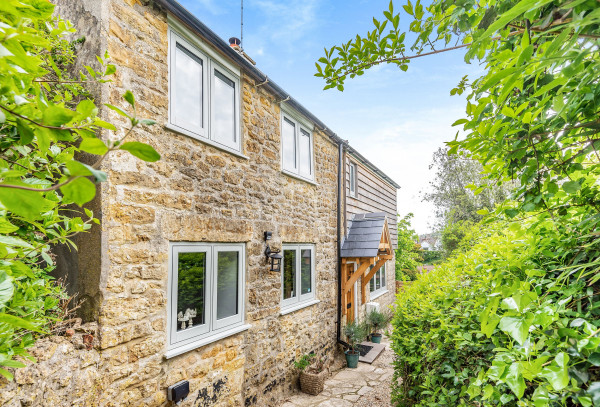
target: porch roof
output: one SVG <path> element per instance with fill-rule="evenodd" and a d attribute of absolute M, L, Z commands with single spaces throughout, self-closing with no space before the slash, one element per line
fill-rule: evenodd
<path fill-rule="evenodd" d="M 382 236 L 386 230 L 385 228 L 386 222 L 386 216 L 384 212 L 376 213 L 359 214 L 355 215 L 349 227 L 348 235 L 344 241 L 342 246 L 341 253 L 341 258 L 350 258 L 365 257 L 374 258 L 378 256 Z"/>

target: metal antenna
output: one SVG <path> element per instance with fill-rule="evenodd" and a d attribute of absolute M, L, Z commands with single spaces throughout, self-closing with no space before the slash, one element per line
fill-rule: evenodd
<path fill-rule="evenodd" d="M 243 51 L 243 0 L 241 0 L 241 27 L 240 44 L 240 50 Z"/>

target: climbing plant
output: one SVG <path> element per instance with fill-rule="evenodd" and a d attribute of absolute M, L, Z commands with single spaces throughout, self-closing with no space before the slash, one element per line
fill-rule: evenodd
<path fill-rule="evenodd" d="M 75 58 L 75 46 L 84 40 L 66 41 L 66 36 L 75 32 L 71 24 L 53 15 L 54 5 L 46 0 L 1 0 L 0 5 L 0 375 L 12 380 L 12 373 L 5 368 L 16 368 L 24 366 L 22 358 L 31 358 L 26 351 L 57 317 L 57 305 L 64 292 L 48 275 L 54 267 L 53 244 L 68 244 L 75 247 L 71 239 L 75 234 L 84 232 L 98 221 L 88 209 L 77 209 L 94 198 L 97 184 L 108 177 L 100 168 L 104 157 L 117 150 L 126 151 L 146 161 L 157 161 L 160 157 L 151 146 L 127 139 L 138 125 L 153 125 L 153 120 L 136 118 L 134 95 L 128 91 L 122 96 L 128 107 L 124 109 L 110 105 L 105 105 L 127 119 L 129 128 L 121 129 L 98 118 L 98 106 L 87 90 L 90 84 L 108 81 L 116 69 L 109 61 L 109 56 L 99 57 L 97 67 L 86 67 L 86 71 L 73 78 L 68 72 Z M 77 159 L 83 151 L 97 158 L 84 162 Z M 100 132 L 107 135 L 106 140 L 99 138 Z"/>

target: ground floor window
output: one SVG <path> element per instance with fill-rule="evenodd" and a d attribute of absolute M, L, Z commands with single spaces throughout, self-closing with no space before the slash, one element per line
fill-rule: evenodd
<path fill-rule="evenodd" d="M 283 251 L 282 288 L 282 309 L 297 306 L 315 299 L 315 268 L 314 245 L 295 245 L 283 244 Z"/>
<path fill-rule="evenodd" d="M 169 310 L 169 344 L 171 348 L 188 344 L 197 340 L 209 337 L 243 324 L 244 320 L 244 267 L 245 261 L 244 244 L 172 243 L 170 255 Z"/>
<path fill-rule="evenodd" d="M 384 263 L 382 267 L 376 272 L 369 282 L 370 286 L 371 297 L 373 297 L 380 293 L 386 291 L 386 263 Z"/>

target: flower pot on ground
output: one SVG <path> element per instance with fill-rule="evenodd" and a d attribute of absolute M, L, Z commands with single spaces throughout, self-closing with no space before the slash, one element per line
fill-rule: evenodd
<path fill-rule="evenodd" d="M 351 321 L 353 322 L 348 323 L 344 329 L 344 332 L 347 338 L 348 344 L 348 348 L 345 353 L 348 368 L 357 368 L 358 362 L 360 355 L 358 348 L 359 343 L 366 339 L 367 333 L 367 327 L 363 324 L 355 321 Z"/>
<path fill-rule="evenodd" d="M 381 312 L 375 309 L 367 314 L 367 324 L 369 325 L 371 333 L 371 341 L 375 343 L 380 343 L 381 341 L 382 335 L 380 331 L 388 325 L 391 319 L 391 314 L 387 312 Z"/>
<path fill-rule="evenodd" d="M 327 372 L 324 368 L 324 361 L 321 359 L 314 359 L 315 355 L 313 354 L 309 354 L 307 355 L 303 355 L 298 361 L 294 361 L 294 366 L 300 370 L 300 378 L 299 378 L 301 390 L 305 393 L 312 395 L 317 395 L 323 391 L 324 387 L 324 382 L 327 376 Z"/>

